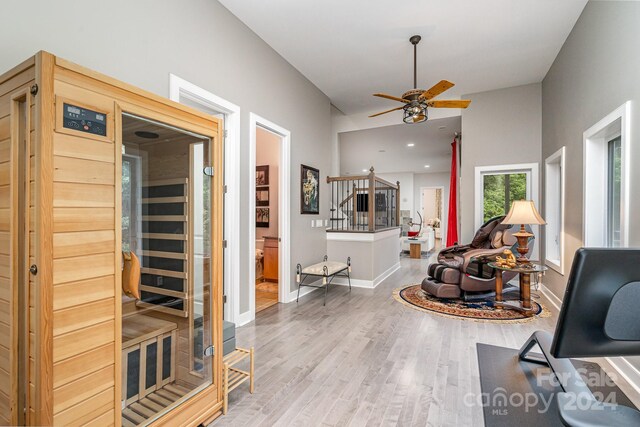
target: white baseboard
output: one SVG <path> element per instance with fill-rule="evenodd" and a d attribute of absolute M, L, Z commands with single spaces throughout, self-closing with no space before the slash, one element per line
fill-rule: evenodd
<path fill-rule="evenodd" d="M 247 311 L 243 313 L 240 313 L 237 319 L 236 326 L 237 327 L 239 327 L 247 324 L 254 320 L 255 317 L 252 315 L 254 314 L 249 311 Z"/>
<path fill-rule="evenodd" d="M 351 286 L 355 287 L 373 289 L 392 274 L 396 271 L 400 269 L 400 262 L 394 265 L 381 274 L 373 280 L 369 280 L 357 279 L 351 278 Z M 349 286 L 349 280 L 345 277 L 340 276 L 335 278 L 331 283 L 344 286 Z"/>
<path fill-rule="evenodd" d="M 623 357 L 619 357 L 613 358 L 606 357 L 606 359 L 609 363 L 620 375 L 635 391 L 640 396 L 640 371 L 636 368 L 627 360 Z"/>
<path fill-rule="evenodd" d="M 561 308 L 562 304 L 562 300 L 558 297 L 548 288 L 543 284 L 541 284 L 540 287 L 541 292 L 545 295 L 551 304 L 559 311 Z"/>
<path fill-rule="evenodd" d="M 317 288 L 304 286 L 300 288 L 300 298 L 310 293 L 319 289 L 320 288 Z M 295 302 L 298 296 L 298 290 L 296 289 L 297 290 L 293 291 L 288 294 L 286 303 L 288 303 Z M 320 279 L 313 282 L 307 283 L 310 285 L 316 286 L 320 284 L 321 283 L 321 279 Z"/>

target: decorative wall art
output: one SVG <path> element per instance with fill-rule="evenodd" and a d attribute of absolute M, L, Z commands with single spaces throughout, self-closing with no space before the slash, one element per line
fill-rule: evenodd
<path fill-rule="evenodd" d="M 256 169 L 256 186 L 268 186 L 269 184 L 269 168 L 268 164 L 263 166 L 257 166 Z"/>
<path fill-rule="evenodd" d="M 309 166 L 301 165 L 301 214 L 319 214 L 319 170 Z"/>
<path fill-rule="evenodd" d="M 260 187 L 256 188 L 256 206 L 259 207 L 263 206 L 264 207 L 269 207 L 269 187 Z"/>
<path fill-rule="evenodd" d="M 256 208 L 256 227 L 263 228 L 268 228 L 269 226 L 269 208 L 266 208 L 262 207 L 260 208 Z"/>

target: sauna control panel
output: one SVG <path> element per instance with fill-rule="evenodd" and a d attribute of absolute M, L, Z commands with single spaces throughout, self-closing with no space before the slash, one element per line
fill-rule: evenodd
<path fill-rule="evenodd" d="M 107 118 L 106 114 L 94 111 L 81 107 L 66 103 L 63 104 L 63 127 L 65 128 L 102 136 L 107 136 Z"/>

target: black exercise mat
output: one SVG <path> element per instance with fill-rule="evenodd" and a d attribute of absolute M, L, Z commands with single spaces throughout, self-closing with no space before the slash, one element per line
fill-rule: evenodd
<path fill-rule="evenodd" d="M 551 375 L 551 369 L 541 364 L 520 361 L 517 356 L 518 350 L 478 343 L 477 348 L 482 396 L 468 395 L 464 397 L 466 405 L 483 406 L 485 427 L 510 426 L 526 427 L 555 426 L 562 426 L 558 413 L 555 393 L 563 391 Z M 589 386 L 595 397 L 602 401 L 635 407 L 625 394 L 616 386 L 608 375 L 596 363 L 571 360 L 575 367 Z"/>

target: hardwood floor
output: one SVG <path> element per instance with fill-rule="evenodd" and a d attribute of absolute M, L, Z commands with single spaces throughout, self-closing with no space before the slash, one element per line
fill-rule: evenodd
<path fill-rule="evenodd" d="M 539 300 L 554 313 L 551 318 L 537 319 L 530 323 L 503 325 L 451 319 L 416 311 L 395 301 L 391 294 L 393 289 L 422 281 L 429 261 L 402 257 L 402 268 L 372 290 L 339 286 L 331 288 L 328 294 L 326 308 L 322 304 L 322 293 L 314 292 L 300 299 L 300 303 L 278 304 L 261 312 L 255 322 L 237 329 L 237 344 L 243 347 L 255 346 L 255 393 L 251 395 L 246 387 L 240 387 L 229 396 L 229 413 L 215 421 L 214 426 L 261 426 L 282 425 L 305 426 L 328 425 L 371 426 L 376 425 L 429 426 L 483 426 L 482 408 L 465 406 L 464 395 L 481 393 L 475 344 L 479 342 L 514 348 L 518 348 L 535 329 L 554 329 L 557 311 L 543 296 Z"/>
<path fill-rule="evenodd" d="M 256 285 L 256 313 L 260 312 L 278 303 L 278 284 L 270 282 L 263 282 Z"/>

